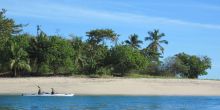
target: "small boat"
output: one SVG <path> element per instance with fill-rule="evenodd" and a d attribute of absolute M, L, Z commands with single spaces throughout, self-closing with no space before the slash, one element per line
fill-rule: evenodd
<path fill-rule="evenodd" d="M 47 93 L 38 94 L 34 93 L 36 94 L 22 94 L 22 96 L 53 96 L 60 97 L 58 96 L 65 97 L 70 97 L 75 95 L 71 93 L 65 94 L 57 93 L 53 94 Z"/>

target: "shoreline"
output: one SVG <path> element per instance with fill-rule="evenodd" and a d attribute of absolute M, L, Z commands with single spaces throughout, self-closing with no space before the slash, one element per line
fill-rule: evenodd
<path fill-rule="evenodd" d="M 147 78 L 85 78 L 63 77 L 27 77 L 23 78 L 0 78 L 0 95 L 20 95 L 23 93 L 36 93 L 37 91 L 36 85 L 41 85 L 42 91 L 46 92 L 50 92 L 52 90 L 49 88 L 54 88 L 56 92 L 61 93 L 73 93 L 78 96 L 136 96 L 220 96 L 220 81 L 216 80 L 209 80 L 187 79 L 169 79 Z"/>

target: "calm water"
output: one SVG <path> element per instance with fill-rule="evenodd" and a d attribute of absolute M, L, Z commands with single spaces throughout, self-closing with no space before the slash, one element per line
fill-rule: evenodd
<path fill-rule="evenodd" d="M 220 110 L 220 97 L 189 97 L 163 96 L 85 96 L 63 97 L 33 97 L 11 96 L 0 96 L 0 110 Z"/>

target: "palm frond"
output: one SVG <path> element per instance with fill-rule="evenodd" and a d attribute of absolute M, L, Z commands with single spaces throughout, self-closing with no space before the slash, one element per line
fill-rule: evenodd
<path fill-rule="evenodd" d="M 145 41 L 149 41 L 147 40 L 153 41 L 153 38 L 151 37 L 145 37 Z"/>
<path fill-rule="evenodd" d="M 168 44 L 168 41 L 166 40 L 162 40 L 158 42 L 161 43 Z"/>
<path fill-rule="evenodd" d="M 10 60 L 10 69 L 13 69 L 15 65 L 16 61 L 14 60 Z"/>
<path fill-rule="evenodd" d="M 126 40 L 125 43 L 130 45 L 132 43 L 128 40 Z"/>
<path fill-rule="evenodd" d="M 17 68 L 22 70 L 31 71 L 31 68 L 29 64 L 25 61 L 22 61 L 18 62 Z"/>
<path fill-rule="evenodd" d="M 142 44 L 143 42 L 144 41 L 138 40 L 137 43 Z"/>
<path fill-rule="evenodd" d="M 160 45 L 158 45 L 161 52 L 164 53 L 164 48 Z"/>

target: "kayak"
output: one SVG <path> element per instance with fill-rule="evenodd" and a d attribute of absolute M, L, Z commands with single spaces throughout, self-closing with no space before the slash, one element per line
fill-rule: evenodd
<path fill-rule="evenodd" d="M 59 93 L 53 94 L 47 93 L 43 93 L 41 94 L 22 94 L 22 96 L 59 96 L 66 97 L 64 96 L 68 97 L 73 96 L 75 95 L 70 93 L 71 94 L 63 94 Z"/>

